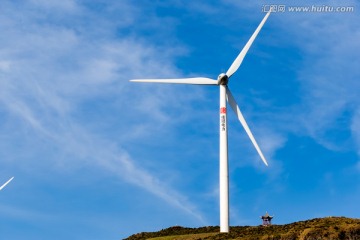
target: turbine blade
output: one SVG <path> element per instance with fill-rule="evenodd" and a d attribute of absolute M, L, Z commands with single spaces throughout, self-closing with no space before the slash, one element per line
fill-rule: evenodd
<path fill-rule="evenodd" d="M 271 12 L 271 10 L 269 10 L 253 34 L 244 47 L 240 53 L 230 67 L 226 73 L 226 74 L 229 78 L 237 71 L 241 64 L 244 58 L 252 44 L 255 39 L 263 26 L 265 22 L 269 16 Z"/>
<path fill-rule="evenodd" d="M 0 188 L 1 191 L 6 185 L 12 181 L 14 177 L 10 178 L 6 183 L 4 183 Z"/>
<path fill-rule="evenodd" d="M 245 120 L 239 108 L 239 107 L 230 91 L 228 87 L 226 92 L 227 98 L 227 100 L 229 103 L 231 107 L 237 116 L 240 122 L 241 123 L 250 139 L 265 165 L 268 166 L 268 164 L 257 143 Z"/>
<path fill-rule="evenodd" d="M 185 84 L 204 85 L 218 85 L 216 80 L 215 80 L 208 78 L 201 77 L 197 77 L 195 78 L 188 78 L 170 79 L 139 79 L 129 80 L 132 82 L 137 82 L 156 83 L 162 83 L 181 84 Z"/>

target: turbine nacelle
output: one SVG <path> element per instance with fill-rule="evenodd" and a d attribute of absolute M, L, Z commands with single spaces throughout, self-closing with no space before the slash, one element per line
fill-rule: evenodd
<path fill-rule="evenodd" d="M 217 81 L 218 85 L 227 85 L 228 83 L 229 77 L 224 73 L 222 73 L 218 76 Z"/>

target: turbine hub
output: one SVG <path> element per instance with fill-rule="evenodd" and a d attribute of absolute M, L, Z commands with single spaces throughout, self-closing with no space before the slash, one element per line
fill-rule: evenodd
<path fill-rule="evenodd" d="M 225 73 L 221 73 L 218 77 L 218 78 L 217 80 L 219 85 L 227 85 L 228 83 L 228 77 Z"/>

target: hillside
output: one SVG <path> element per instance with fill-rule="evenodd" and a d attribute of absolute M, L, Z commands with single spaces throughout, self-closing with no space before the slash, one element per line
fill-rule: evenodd
<path fill-rule="evenodd" d="M 190 228 L 175 226 L 156 232 L 145 232 L 132 235 L 124 240 L 140 240 L 144 239 L 161 240 L 183 240 L 188 239 L 195 240 L 199 239 L 220 240 L 230 239 L 245 240 L 360 240 L 360 219 L 354 219 L 342 217 L 328 217 L 324 218 L 320 218 L 283 225 L 274 225 L 266 227 L 260 226 L 240 226 L 230 227 L 230 234 L 219 233 L 219 227 L 212 227 Z"/>

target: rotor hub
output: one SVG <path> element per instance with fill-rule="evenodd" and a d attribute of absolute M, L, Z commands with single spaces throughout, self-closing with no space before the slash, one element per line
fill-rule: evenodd
<path fill-rule="evenodd" d="M 218 84 L 221 85 L 227 85 L 228 83 L 229 78 L 228 77 L 225 73 L 221 73 L 218 77 Z"/>

